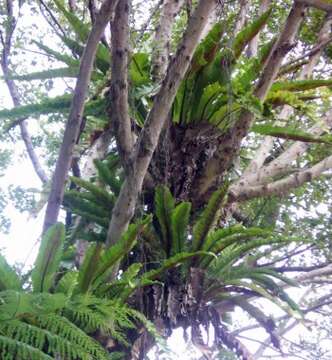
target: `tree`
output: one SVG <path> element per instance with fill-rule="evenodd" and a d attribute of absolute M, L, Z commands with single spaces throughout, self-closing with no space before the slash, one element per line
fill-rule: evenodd
<path fill-rule="evenodd" d="M 109 309 L 118 297 L 121 335 L 98 323 L 81 325 L 86 341 L 97 340 L 111 356 L 120 352 L 123 358 L 143 359 L 161 335 L 166 338 L 178 327 L 190 330 L 192 343 L 209 359 L 226 349 L 243 359 L 259 358 L 271 343 L 280 353 L 288 344 L 282 339 L 291 318 L 297 324 L 304 315 L 328 306 L 328 287 L 305 306 L 291 299 L 285 288 L 307 281 L 313 290 L 332 273 L 330 262 L 330 220 L 321 216 L 298 216 L 300 206 L 313 211 L 318 202 L 329 205 L 329 175 L 332 165 L 330 127 L 330 55 L 331 4 L 327 1 L 296 0 L 288 4 L 244 1 L 225 3 L 214 0 L 149 2 L 143 3 L 126 0 L 38 2 L 39 8 L 28 2 L 1 1 L 2 72 L 14 104 L 13 108 L 0 111 L 4 134 L 18 127 L 35 171 L 42 182 L 50 186 L 43 229 L 43 238 L 35 269 L 42 269 L 31 274 L 32 286 L 21 296 L 31 297 L 46 293 L 53 299 L 62 283 L 66 284 L 65 298 L 69 306 L 78 299 L 91 299 L 89 310 L 101 311 L 110 325 L 115 321 Z M 48 22 L 54 36 L 60 39 L 58 47 L 47 46 L 38 39 L 31 39 L 39 51 L 57 63 L 59 67 L 21 74 L 13 72 L 11 51 L 16 48 L 14 33 L 17 22 L 24 8 L 41 13 Z M 48 124 L 65 122 L 53 175 L 49 176 L 38 156 L 26 123 L 33 117 L 45 117 Z M 25 311 L 31 316 L 21 318 L 19 311 L 13 317 L 16 322 L 0 329 L 2 352 L 23 357 L 17 342 L 33 347 L 51 357 L 85 358 L 92 355 L 62 351 L 59 346 L 38 345 L 14 330 L 13 325 L 28 326 L 36 316 L 33 307 Z M 226 318 L 236 307 L 243 309 L 270 336 L 253 355 L 239 339 L 241 328 L 233 331 Z M 23 81 L 39 80 L 41 85 L 60 79 L 76 78 L 75 90 L 60 96 L 29 100 Z M 286 313 L 275 320 L 258 307 L 263 298 L 278 305 Z M 52 309 L 54 316 L 64 315 L 75 326 L 80 326 L 80 318 L 69 316 L 66 305 Z M 66 211 L 66 237 L 57 222 L 61 207 Z M 202 328 L 214 330 L 214 340 L 211 344 L 203 340 Z M 142 9 L 150 12 L 137 31 L 136 25 Z M 3 273 L 19 281 L 3 259 Z M 9 291 L 23 291 L 5 284 L 3 288 L 5 299 Z M 71 265 L 59 269 L 60 259 Z M 46 290 L 37 282 L 49 282 Z M 102 312 L 100 303 L 105 301 L 107 309 Z M 105 30 L 111 22 L 110 34 Z M 296 277 L 283 275 L 301 273 Z"/>

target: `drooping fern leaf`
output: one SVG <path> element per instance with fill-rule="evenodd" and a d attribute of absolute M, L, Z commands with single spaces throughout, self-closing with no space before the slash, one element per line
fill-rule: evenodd
<path fill-rule="evenodd" d="M 58 269 L 61 259 L 63 249 L 63 245 L 65 237 L 65 229 L 63 224 L 57 223 L 48 229 L 46 233 L 43 235 L 38 255 L 31 276 L 34 292 L 48 292 L 53 284 L 54 278 Z"/>
<path fill-rule="evenodd" d="M 271 7 L 258 18 L 251 23 L 242 30 L 240 32 L 234 39 L 233 48 L 235 58 L 239 57 L 246 46 L 258 33 L 265 25 L 267 22 L 270 16 L 272 11 L 272 7 Z"/>

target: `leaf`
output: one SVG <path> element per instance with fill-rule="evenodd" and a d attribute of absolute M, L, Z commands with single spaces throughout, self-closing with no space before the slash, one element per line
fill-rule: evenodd
<path fill-rule="evenodd" d="M 79 60 L 76 59 L 68 55 L 58 52 L 39 42 L 35 40 L 32 40 L 32 42 L 38 46 L 38 47 L 49 55 L 55 58 L 55 59 L 64 63 L 71 67 L 79 67 Z"/>
<path fill-rule="evenodd" d="M 223 204 L 225 203 L 227 194 L 228 184 L 227 184 L 218 190 L 213 193 L 206 207 L 203 211 L 199 219 L 196 223 L 193 229 L 193 235 L 192 250 L 196 251 L 204 248 L 204 242 L 209 232 L 213 227 L 217 218 L 219 212 Z"/>
<path fill-rule="evenodd" d="M 41 242 L 39 250 L 35 264 L 31 274 L 33 289 L 34 293 L 41 292 L 48 292 L 53 285 L 54 278 L 59 267 L 63 250 L 63 245 L 65 238 L 65 226 L 61 223 L 57 223 L 49 228 L 43 236 Z"/>
<path fill-rule="evenodd" d="M 302 91 L 315 89 L 321 87 L 327 86 L 331 86 L 332 85 L 332 81 L 331 79 L 327 80 L 321 79 L 316 80 L 310 79 L 308 80 L 303 80 L 283 81 L 279 81 L 274 83 L 271 87 L 270 91 L 281 91 L 285 90 L 290 91 Z"/>
<path fill-rule="evenodd" d="M 94 288 L 98 287 L 102 282 L 106 280 L 110 273 L 112 272 L 113 266 L 117 264 L 123 257 L 127 255 L 134 246 L 136 242 L 139 235 L 144 229 L 151 221 L 151 217 L 148 217 L 137 224 L 131 224 L 128 229 L 125 233 L 121 238 L 119 242 L 103 252 L 97 265 L 97 269 L 94 276 L 91 282 Z"/>
<path fill-rule="evenodd" d="M 77 67 L 65 67 L 63 68 L 49 69 L 44 71 L 36 72 L 31 73 L 22 75 L 16 75 L 14 74 L 7 77 L 10 79 L 22 81 L 37 80 L 41 80 L 57 78 L 65 78 L 67 77 L 72 78 L 76 78 L 80 69 Z M 96 72 L 93 72 L 92 77 L 93 80 L 96 80 L 101 79 L 101 75 Z"/>
<path fill-rule="evenodd" d="M 19 106 L 12 109 L 5 109 L 0 111 L 0 119 L 12 119 L 23 118 L 28 117 L 33 115 L 36 116 L 47 114 L 55 112 L 63 113 L 68 112 L 71 104 L 72 95 L 67 94 L 53 98 L 48 98 L 39 103 L 35 104 L 31 104 Z"/>
<path fill-rule="evenodd" d="M 195 251 L 197 252 L 185 252 L 179 253 L 168 259 L 164 261 L 162 265 L 158 268 L 147 272 L 142 276 L 142 280 L 147 280 L 145 279 L 153 280 L 157 279 L 160 276 L 166 271 L 171 268 L 175 267 L 181 264 L 185 261 L 191 258 L 199 256 L 213 256 L 215 255 L 209 252 L 199 251 Z"/>
<path fill-rule="evenodd" d="M 94 164 L 98 172 L 98 175 L 101 180 L 104 184 L 109 186 L 112 192 L 116 195 L 118 195 L 120 191 L 121 187 L 121 182 L 116 176 L 113 169 L 112 171 L 110 167 L 108 164 L 97 159 L 94 159 Z"/>
<path fill-rule="evenodd" d="M 75 294 L 79 293 L 84 294 L 88 291 L 98 269 L 97 264 L 99 263 L 102 252 L 102 243 L 97 243 L 90 246 L 86 252 L 84 259 L 79 271 L 78 276 L 78 280 L 77 285 L 75 290 Z"/>
<path fill-rule="evenodd" d="M 239 57 L 246 46 L 258 33 L 265 25 L 267 22 L 270 16 L 272 11 L 272 7 L 271 7 L 258 18 L 248 25 L 241 31 L 236 36 L 234 40 L 233 47 L 234 54 L 235 58 Z"/>
<path fill-rule="evenodd" d="M 306 142 L 332 144 L 332 142 L 329 138 L 324 136 L 320 137 L 314 136 L 301 130 L 295 129 L 294 128 L 274 126 L 267 124 L 262 125 L 252 125 L 251 131 L 262 135 L 266 135 L 285 139 L 290 140 Z"/>
<path fill-rule="evenodd" d="M 187 230 L 191 208 L 191 203 L 187 202 L 183 202 L 176 206 L 176 207 L 173 211 L 171 217 L 171 225 L 172 243 L 172 247 L 171 251 L 172 255 L 176 254 L 184 250 L 185 243 L 187 239 Z"/>
<path fill-rule="evenodd" d="M 219 46 L 219 42 L 224 31 L 224 27 L 222 23 L 216 23 L 212 28 L 207 35 L 201 42 L 198 46 L 193 56 L 191 67 L 191 71 L 195 72 L 199 70 L 203 66 L 204 66 L 213 60 L 217 51 Z"/>
<path fill-rule="evenodd" d="M 0 291 L 7 290 L 20 290 L 21 288 L 21 282 L 17 274 L 13 268 L 6 262 L 6 260 L 3 255 L 0 254 Z"/>
<path fill-rule="evenodd" d="M 96 185 L 90 182 L 77 177 L 72 176 L 70 179 L 72 181 L 77 185 L 89 191 L 94 198 L 96 203 L 100 203 L 104 206 L 110 210 L 112 210 L 115 202 L 115 196 L 104 189 L 103 189 Z"/>
<path fill-rule="evenodd" d="M 136 53 L 132 56 L 129 68 L 129 74 L 131 81 L 134 86 L 141 86 L 150 83 L 150 64 L 148 55 L 145 53 Z"/>
<path fill-rule="evenodd" d="M 159 223 L 162 236 L 163 244 L 166 252 L 169 256 L 171 249 L 171 214 L 174 209 L 175 205 L 175 201 L 169 189 L 165 186 L 160 186 L 156 188 L 154 201 L 155 205 L 155 213 Z"/>

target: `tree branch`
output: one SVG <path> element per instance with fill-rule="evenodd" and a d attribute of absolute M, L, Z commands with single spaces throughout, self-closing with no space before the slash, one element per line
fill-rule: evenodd
<path fill-rule="evenodd" d="M 149 114 L 136 145 L 134 151 L 132 158 L 131 166 L 116 203 L 114 207 L 111 220 L 108 231 L 107 242 L 109 246 L 117 242 L 122 234 L 127 228 L 130 221 L 133 215 L 138 195 L 142 188 L 143 181 L 154 152 L 158 142 L 161 131 L 165 123 L 178 88 L 190 64 L 192 57 L 210 13 L 216 5 L 216 0 L 201 0 L 189 21 L 187 29 L 179 46 L 177 52 L 169 65 L 166 76 L 158 93 L 155 98 L 153 106 Z"/>
<path fill-rule="evenodd" d="M 151 72 L 154 80 L 158 82 L 162 80 L 165 76 L 168 64 L 169 58 L 170 37 L 175 17 L 179 12 L 183 4 L 184 0 L 165 0 L 161 10 L 161 14 L 159 23 L 156 29 L 155 35 L 153 43 L 152 55 L 151 60 L 152 68 Z"/>
<path fill-rule="evenodd" d="M 129 23 L 129 5 L 128 0 L 123 0 L 118 3 L 115 12 L 115 17 L 111 28 L 112 54 L 110 104 L 110 108 L 111 126 L 113 127 L 116 138 L 120 158 L 125 169 L 129 160 L 133 145 L 133 138 L 131 130 L 131 123 L 129 115 L 128 96 L 128 65 Z"/>
<path fill-rule="evenodd" d="M 52 181 L 52 185 L 45 216 L 43 228 L 44 232 L 57 221 L 58 216 L 64 193 L 65 184 L 70 167 L 74 148 L 80 129 L 83 114 L 85 98 L 88 89 L 98 44 L 103 34 L 105 28 L 111 19 L 112 15 L 119 0 L 105 0 L 102 5 L 96 19 L 88 38 L 81 60 L 79 73 L 72 102 L 70 112 L 65 131 Z"/>
<path fill-rule="evenodd" d="M 301 186 L 307 182 L 309 182 L 316 178 L 320 176 L 323 172 L 332 168 L 332 156 L 329 156 L 320 162 L 310 168 L 302 170 L 285 178 L 268 184 L 258 185 L 239 187 L 235 189 L 230 189 L 230 195 L 231 201 L 245 201 L 253 198 L 260 197 L 276 195 L 283 195 L 287 194 L 294 188 Z"/>
<path fill-rule="evenodd" d="M 12 101 L 15 107 L 21 106 L 21 103 L 19 93 L 17 87 L 15 83 L 9 76 L 10 72 L 9 67 L 9 60 L 11 49 L 13 33 L 14 33 L 16 25 L 16 21 L 14 17 L 13 10 L 13 5 L 11 0 L 7 0 L 6 5 L 8 20 L 8 25 L 6 28 L 6 32 L 4 38 L 1 34 L 2 43 L 3 47 L 2 51 L 1 62 L 2 71 L 4 76 L 4 79 L 8 88 Z M 44 184 L 48 182 L 48 178 L 40 163 L 37 155 L 35 152 L 25 119 L 21 119 L 19 124 L 22 140 L 23 140 L 29 157 L 33 166 L 34 170 L 41 181 Z"/>
<path fill-rule="evenodd" d="M 221 181 L 226 171 L 229 169 L 238 153 L 243 139 L 248 133 L 254 117 L 252 113 L 246 110 L 241 113 L 240 117 L 233 126 L 220 137 L 219 146 L 212 159 L 208 162 L 203 175 L 199 182 L 198 186 L 200 197 L 206 200 Z M 263 102 L 280 68 L 282 61 L 285 56 L 294 45 L 294 41 L 298 31 L 304 15 L 304 5 L 295 1 L 281 33 L 271 51 L 264 67 L 260 78 L 253 94 Z"/>

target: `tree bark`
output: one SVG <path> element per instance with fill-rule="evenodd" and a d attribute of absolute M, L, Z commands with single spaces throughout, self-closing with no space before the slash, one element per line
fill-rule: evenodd
<path fill-rule="evenodd" d="M 43 233 L 57 221 L 58 216 L 63 198 L 66 181 L 71 164 L 74 149 L 81 125 L 86 95 L 91 77 L 95 57 L 98 45 L 106 26 L 110 21 L 116 6 L 119 0 L 105 0 L 101 7 L 87 41 L 85 49 L 82 56 L 79 73 L 71 106 L 71 108 L 59 154 L 52 180 L 52 184 L 45 215 L 43 227 Z"/>

